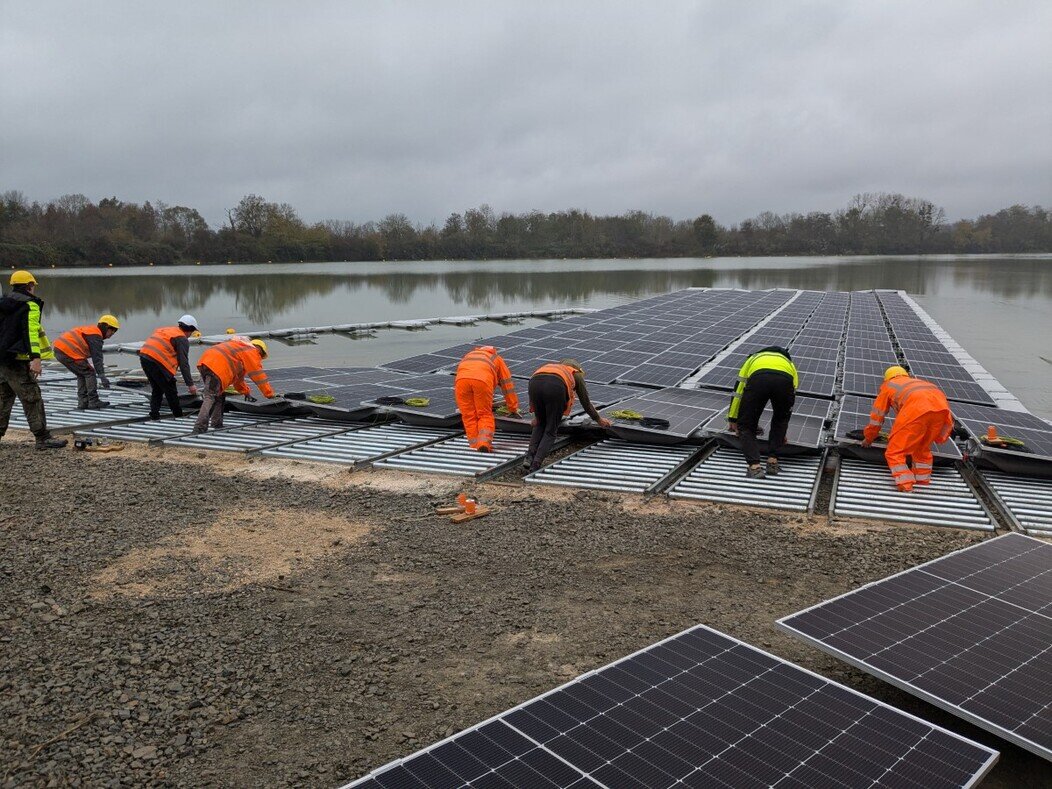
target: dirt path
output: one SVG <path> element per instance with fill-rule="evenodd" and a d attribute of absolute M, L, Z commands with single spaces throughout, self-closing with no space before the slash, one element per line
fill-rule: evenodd
<path fill-rule="evenodd" d="M 971 543 L 979 536 L 951 529 L 829 525 L 745 509 L 585 492 L 486 484 L 467 487 L 496 509 L 490 517 L 457 528 L 430 515 L 431 506 L 465 487 L 458 480 L 381 472 L 346 473 L 342 468 L 132 447 L 112 455 L 37 452 L 9 436 L 0 443 L 0 471 L 8 484 L 0 495 L 0 716 L 0 785 L 333 786 L 697 622 L 707 624 L 1002 750 L 1003 756 L 986 786 L 1049 785 L 1050 765 L 775 631 L 775 618 L 858 585 Z"/>

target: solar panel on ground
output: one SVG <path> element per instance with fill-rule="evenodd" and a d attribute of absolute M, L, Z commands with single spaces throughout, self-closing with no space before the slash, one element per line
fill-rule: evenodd
<path fill-rule="evenodd" d="M 841 399 L 840 410 L 834 430 L 834 438 L 838 441 L 843 442 L 852 441 L 846 435 L 855 430 L 864 429 L 869 423 L 873 399 L 852 395 L 846 395 Z M 944 458 L 957 459 L 961 458 L 961 453 L 951 438 L 942 444 L 932 444 L 933 455 Z M 881 432 L 890 433 L 894 423 L 894 414 L 889 414 L 886 418 Z M 888 442 L 877 439 L 873 446 L 881 449 L 886 448 Z"/>
<path fill-rule="evenodd" d="M 394 787 L 655 787 L 778 786 L 787 789 L 818 786 L 869 787 L 878 785 L 933 788 L 973 786 L 996 763 L 997 752 L 907 714 L 705 626 L 699 625 L 622 659 L 375 772 L 347 786 L 375 789 Z"/>
<path fill-rule="evenodd" d="M 1052 568 L 1052 545 L 1012 532 L 873 583 L 780 620 L 778 626 L 820 648 L 1047 759 L 1052 759 Z"/>
<path fill-rule="evenodd" d="M 1025 450 L 989 447 L 984 445 L 982 451 L 1040 459 L 1052 458 L 1052 425 L 1041 418 L 1027 412 L 1017 412 L 971 404 L 951 403 L 954 415 L 974 439 L 980 441 L 987 433 L 989 427 L 994 426 L 996 433 L 1000 436 L 1022 440 L 1025 444 Z"/>

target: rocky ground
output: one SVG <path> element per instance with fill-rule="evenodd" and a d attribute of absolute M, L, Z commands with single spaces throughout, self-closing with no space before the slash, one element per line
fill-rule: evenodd
<path fill-rule="evenodd" d="M 1052 785 L 1051 765 L 774 630 L 774 619 L 856 586 L 969 544 L 979 536 L 954 530 L 871 525 L 846 527 L 746 509 L 522 486 L 513 481 L 467 487 L 495 509 L 489 517 L 457 527 L 431 514 L 433 504 L 451 499 L 463 482 L 385 472 L 348 473 L 341 468 L 132 447 L 111 455 L 35 452 L 27 442 L 7 436 L 0 445 L 0 627 L 0 786 L 334 786 L 695 623 L 705 623 L 999 749 L 1003 757 L 984 785 L 994 787 Z"/>

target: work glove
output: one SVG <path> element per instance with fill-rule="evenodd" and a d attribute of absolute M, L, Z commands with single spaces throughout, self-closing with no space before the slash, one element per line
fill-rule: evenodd
<path fill-rule="evenodd" d="M 250 394 L 245 394 L 244 397 L 245 401 L 248 402 L 252 403 L 257 402 L 257 398 L 253 396 Z"/>

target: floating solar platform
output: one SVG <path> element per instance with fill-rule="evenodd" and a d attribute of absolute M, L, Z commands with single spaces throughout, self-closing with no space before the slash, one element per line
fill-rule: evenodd
<path fill-rule="evenodd" d="M 935 467 L 930 485 L 918 485 L 909 493 L 898 491 L 886 465 L 875 465 L 848 458 L 841 458 L 829 511 L 831 517 L 850 517 L 992 531 L 995 527 L 991 516 L 969 484 L 957 469 L 952 467 Z"/>
<path fill-rule="evenodd" d="M 953 408 L 954 416 L 973 438 L 974 451 L 971 456 L 985 466 L 991 466 L 1010 473 L 1029 473 L 1044 476 L 1052 476 L 1052 424 L 1026 411 L 1010 411 L 1006 409 L 954 403 Z M 999 435 L 1019 439 L 1026 444 L 1027 451 L 998 448 L 984 445 L 982 441 L 991 425 Z"/>
<path fill-rule="evenodd" d="M 1052 480 L 1044 478 L 1013 475 L 994 470 L 982 470 L 977 476 L 996 502 L 1001 510 L 1015 528 L 1033 536 L 1052 537 Z"/>
<path fill-rule="evenodd" d="M 358 468 L 394 454 L 454 437 L 457 431 L 438 428 L 413 426 L 397 423 L 366 426 L 323 437 L 283 445 L 263 450 L 263 455 L 299 460 L 339 464 Z"/>
<path fill-rule="evenodd" d="M 101 426 L 76 430 L 76 437 L 90 437 L 115 441 L 145 443 L 159 442 L 168 439 L 190 434 L 197 417 L 196 413 L 177 417 L 167 417 L 156 421 L 145 419 L 108 426 Z M 271 421 L 271 417 L 228 412 L 224 414 L 224 430 L 258 424 Z"/>
<path fill-rule="evenodd" d="M 823 445 L 825 426 L 833 405 L 831 401 L 822 399 L 796 396 L 786 436 L 787 447 L 814 451 Z M 721 441 L 740 450 L 740 440 L 737 435 L 728 430 L 727 416 L 729 412 L 729 404 L 705 423 L 705 430 L 717 435 Z M 766 448 L 773 412 L 769 403 L 759 419 L 759 426 L 763 428 L 763 435 L 759 437 L 760 446 Z M 728 398 L 724 394 L 724 404 L 728 404 Z"/>
<path fill-rule="evenodd" d="M 841 456 L 847 454 L 872 463 L 883 463 L 887 443 L 877 440 L 870 448 L 862 447 L 860 442 L 847 438 L 847 434 L 858 429 L 864 429 L 869 423 L 873 399 L 851 395 L 845 395 L 840 402 L 840 410 L 834 430 L 834 438 L 840 445 Z M 954 441 L 950 439 L 941 444 L 932 444 L 933 458 L 944 463 L 951 463 L 962 458 L 961 453 Z M 894 414 L 888 414 L 881 431 L 890 433 L 894 423 Z"/>
<path fill-rule="evenodd" d="M 165 447 L 187 448 L 214 451 L 246 453 L 341 432 L 348 429 L 344 423 L 310 417 L 267 421 L 234 428 L 226 427 L 222 430 L 212 431 L 195 435 L 189 434 L 162 440 Z"/>
<path fill-rule="evenodd" d="M 746 477 L 747 463 L 741 452 L 721 446 L 705 458 L 669 489 L 668 494 L 671 498 L 702 500 L 811 513 L 813 511 L 824 461 L 824 455 L 799 456 L 780 459 L 780 474 L 762 479 L 750 479 Z"/>
<path fill-rule="evenodd" d="M 526 483 L 641 493 L 656 492 L 700 451 L 694 447 L 643 444 L 615 439 L 608 439 L 592 445 L 542 468 L 524 477 Z"/>
<path fill-rule="evenodd" d="M 49 431 L 56 433 L 65 433 L 97 426 L 116 424 L 146 418 L 150 409 L 145 405 L 123 405 L 97 410 L 53 410 L 46 408 L 46 423 Z M 20 403 L 16 401 L 9 422 L 9 429 L 29 430 L 29 426 Z"/>
<path fill-rule="evenodd" d="M 627 399 L 600 410 L 600 415 L 613 420 L 613 425 L 607 429 L 619 438 L 646 443 L 676 444 L 686 441 L 704 424 L 729 404 L 729 397 L 726 393 L 692 389 L 670 388 Z M 636 411 L 646 417 L 667 419 L 670 423 L 668 429 L 649 428 L 640 426 L 637 420 L 614 419 L 610 414 L 622 410 Z"/>
<path fill-rule="evenodd" d="M 373 463 L 377 467 L 485 479 L 502 473 L 522 460 L 528 451 L 529 437 L 498 432 L 493 443 L 493 452 L 480 452 L 470 447 L 466 438 L 462 435 L 422 447 L 399 453 Z M 558 448 L 567 444 L 567 438 L 558 438 L 554 448 Z"/>
<path fill-rule="evenodd" d="M 1052 544 L 1011 532 L 865 586 L 778 621 L 779 627 L 821 649 L 1044 758 L 1052 759 Z"/>
<path fill-rule="evenodd" d="M 744 787 L 923 787 L 929 789 L 975 786 L 994 765 L 999 753 L 711 629 L 700 625 L 626 657 L 376 771 L 347 786 L 368 789 L 432 787 Z"/>

